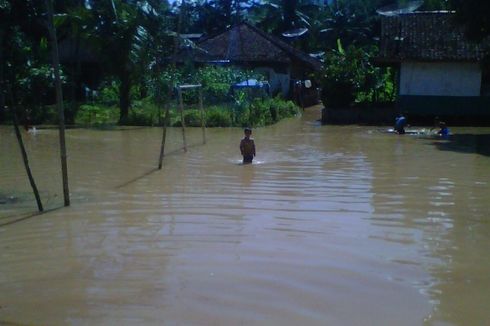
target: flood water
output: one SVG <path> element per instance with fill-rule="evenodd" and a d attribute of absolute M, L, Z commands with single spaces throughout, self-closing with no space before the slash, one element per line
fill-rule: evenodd
<path fill-rule="evenodd" d="M 258 152 L 253 165 L 241 165 L 238 145 L 243 132 L 238 128 L 207 129 L 207 145 L 201 145 L 201 129 L 188 129 L 189 150 L 184 154 L 180 129 L 170 130 L 163 170 L 156 170 L 161 132 L 159 128 L 129 128 L 125 130 L 93 130 L 75 129 L 67 131 L 68 163 L 72 206 L 63 208 L 57 132 L 50 129 L 24 135 L 30 163 L 48 213 L 32 216 L 36 209 L 12 127 L 0 126 L 0 325 L 138 325 L 142 324 L 169 325 L 490 325 L 490 128 L 450 128 L 456 135 L 447 140 L 423 136 L 383 134 L 377 127 L 319 126 L 319 110 L 312 109 L 299 118 L 283 121 L 273 126 L 253 130 Z"/>

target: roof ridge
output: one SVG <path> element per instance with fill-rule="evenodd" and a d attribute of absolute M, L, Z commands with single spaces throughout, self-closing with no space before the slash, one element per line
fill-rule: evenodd
<path fill-rule="evenodd" d="M 310 64 L 315 68 L 321 67 L 321 62 L 318 60 L 310 56 L 302 51 L 295 48 L 279 38 L 275 35 L 269 34 L 255 26 L 244 20 L 241 24 L 245 25 L 249 27 L 254 31 L 272 43 L 277 46 L 282 50 L 299 58 L 306 61 Z"/>
<path fill-rule="evenodd" d="M 197 45 L 203 45 L 209 42 L 213 42 L 220 39 L 222 37 L 232 37 L 226 34 L 235 31 L 239 32 L 243 28 L 248 30 L 250 34 L 254 34 L 265 42 L 269 44 L 283 54 L 289 60 L 292 58 L 303 62 L 315 70 L 321 69 L 321 63 L 320 61 L 297 49 L 287 43 L 274 35 L 267 33 L 249 22 L 244 20 L 230 26 L 223 31 L 214 35 L 206 37 L 199 41 Z M 230 41 L 228 39 L 228 46 L 230 45 Z"/>

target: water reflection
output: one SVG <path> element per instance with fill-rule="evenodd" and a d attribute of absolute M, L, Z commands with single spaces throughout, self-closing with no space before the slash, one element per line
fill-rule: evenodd
<path fill-rule="evenodd" d="M 200 130 L 189 129 L 190 150 L 183 154 L 180 130 L 169 129 L 167 153 L 162 170 L 154 170 L 158 160 L 161 130 L 154 128 L 106 131 L 69 129 L 67 136 L 73 206 L 0 227 L 0 321 L 21 324 L 106 323 L 133 324 L 137 323 L 317 325 L 332 324 L 363 325 L 488 324 L 489 313 L 485 306 L 490 292 L 490 261 L 486 258 L 490 245 L 488 214 L 490 157 L 481 154 L 481 145 L 474 145 L 475 151 L 439 150 L 432 137 L 387 135 L 364 126 L 322 126 L 315 123 L 318 112 L 254 131 L 259 159 L 251 165 L 240 166 L 238 144 L 242 129 L 209 129 L 207 145 L 200 145 Z M 14 214 L 30 214 L 35 208 L 15 145 L 15 137 L 9 128 L 0 127 L 0 193 L 4 196 L 15 195 L 20 201 L 0 205 L 0 224 Z M 62 205 L 56 131 L 42 130 L 34 139 L 26 138 L 30 159 L 43 198 L 51 208 Z M 453 133 L 471 134 L 477 131 L 452 128 Z"/>
<path fill-rule="evenodd" d="M 490 134 L 476 134 L 458 133 L 450 136 L 444 141 L 436 141 L 432 144 L 439 149 L 445 151 L 452 151 L 466 153 L 473 153 L 488 156 L 490 156 Z M 479 130 L 480 133 L 484 130 Z"/>

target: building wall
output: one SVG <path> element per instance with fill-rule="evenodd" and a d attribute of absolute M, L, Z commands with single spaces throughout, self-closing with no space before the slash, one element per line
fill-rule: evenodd
<path fill-rule="evenodd" d="M 439 62 L 402 62 L 400 70 L 400 86 L 399 95 L 445 96 L 480 96 L 481 80 L 481 70 L 478 63 Z"/>
<path fill-rule="evenodd" d="M 283 97 L 287 98 L 289 94 L 290 90 L 290 74 L 289 69 L 282 69 L 285 71 L 278 72 L 274 69 L 269 67 L 259 67 L 255 69 L 258 72 L 264 73 L 268 77 L 268 81 L 270 86 L 271 94 L 281 93 Z"/>

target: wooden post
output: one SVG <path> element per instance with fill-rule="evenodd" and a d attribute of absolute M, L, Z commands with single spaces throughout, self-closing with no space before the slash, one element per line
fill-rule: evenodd
<path fill-rule="evenodd" d="M 39 212 L 43 212 L 43 208 L 39 193 L 34 179 L 29 165 L 28 158 L 24 145 L 21 134 L 18 124 L 17 113 L 14 107 L 12 111 L 15 132 L 19 145 L 21 152 L 24 164 L 29 181 L 35 197 Z"/>
<path fill-rule="evenodd" d="M 187 146 L 185 130 L 184 110 L 184 105 L 183 101 L 182 90 L 180 86 L 178 86 L 177 89 L 178 89 L 178 93 L 180 105 L 181 120 L 182 130 L 183 139 L 184 147 L 184 152 L 187 152 Z"/>
<path fill-rule="evenodd" d="M 180 45 L 180 35 L 182 24 L 183 16 L 182 9 L 185 3 L 184 0 L 182 0 L 178 18 L 177 25 L 177 31 L 176 36 L 174 40 L 174 51 L 172 61 L 172 67 L 176 69 L 176 60 L 178 52 Z M 164 149 L 165 147 L 167 127 L 170 123 L 170 103 L 166 103 L 166 110 L 163 127 L 162 135 L 162 139 L 160 153 L 158 169 L 161 169 L 164 155 Z M 168 100 L 169 102 L 172 96 L 172 90 L 173 88 L 169 86 L 167 96 L 168 94 Z M 185 140 L 185 133 L 184 136 L 184 148 L 186 151 Z"/>
<path fill-rule="evenodd" d="M 23 142 L 21 133 L 19 128 L 17 115 L 15 102 L 11 87 L 11 85 L 7 85 L 8 87 L 10 97 L 11 109 L 13 120 L 15 133 L 18 141 L 27 175 L 32 189 L 35 197 L 39 212 L 43 212 L 43 208 L 39 193 L 34 179 L 29 165 L 27 153 Z"/>
<path fill-rule="evenodd" d="M 6 101 L 5 99 L 5 95 L 4 90 L 5 89 L 4 82 L 4 65 L 3 52 L 3 48 L 4 30 L 0 28 L 0 118 L 2 115 L 2 111 L 4 110 Z"/>
<path fill-rule="evenodd" d="M 205 125 L 205 117 L 204 113 L 203 102 L 202 87 L 199 87 L 199 103 L 201 115 L 201 124 L 203 140 L 203 144 L 206 144 L 206 140 Z"/>
<path fill-rule="evenodd" d="M 48 28 L 52 49 L 52 63 L 55 77 L 56 95 L 57 105 L 59 116 L 59 130 L 60 148 L 61 160 L 62 176 L 64 200 L 64 205 L 69 206 L 70 204 L 67 167 L 67 160 L 65 138 L 65 123 L 63 101 L 62 88 L 60 74 L 58 49 L 56 31 L 53 22 L 53 9 L 52 0 L 45 0 L 47 11 L 47 17 Z"/>
<path fill-rule="evenodd" d="M 169 103 L 167 103 L 166 107 L 166 111 L 164 120 L 163 129 L 161 146 L 160 153 L 158 169 L 161 170 L 162 166 L 163 159 L 164 155 L 164 150 L 166 141 L 166 137 L 167 127 L 169 123 L 170 119 L 170 112 Z"/>

